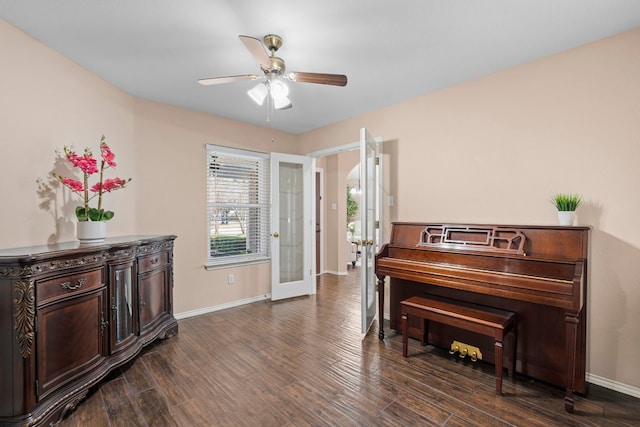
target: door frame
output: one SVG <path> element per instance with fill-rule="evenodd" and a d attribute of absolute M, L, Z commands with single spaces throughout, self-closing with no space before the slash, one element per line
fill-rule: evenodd
<path fill-rule="evenodd" d="M 324 273 L 324 249 L 325 245 L 324 232 L 324 226 L 325 222 L 324 213 L 325 202 L 324 193 L 324 168 L 314 168 L 313 174 L 319 174 L 320 178 L 320 193 L 319 208 L 320 216 L 319 220 L 320 228 L 320 241 L 319 246 L 316 242 L 314 245 L 314 249 L 319 247 L 320 253 L 320 269 L 316 268 L 315 274 L 316 276 L 320 274 Z M 314 201 L 318 200 L 317 194 L 314 194 Z M 315 216 L 316 209 L 313 210 Z M 315 232 L 314 237 L 315 239 Z M 315 294 L 315 287 L 314 292 Z"/>
<path fill-rule="evenodd" d="M 303 155 L 313 158 L 312 167 L 314 172 L 316 170 L 315 161 L 316 158 L 320 158 L 348 151 L 360 150 L 360 141 L 353 142 L 312 152 L 309 152 Z M 324 245 L 326 229 L 324 226 L 324 217 L 321 220 L 322 229 L 321 230 L 321 246 L 322 250 L 321 259 L 321 264 L 323 268 L 322 274 L 324 272 L 324 261 L 325 263 L 324 254 Z M 383 142 L 383 138 L 379 136 L 374 136 L 374 140 L 378 143 Z M 324 201 L 325 192 L 323 180 L 321 181 L 323 201 Z M 381 240 L 383 236 L 382 229 L 382 222 L 380 225 L 381 228 L 380 235 Z M 324 208 L 320 214 L 324 215 Z M 314 294 L 316 289 L 314 283 Z M 312 246 L 315 248 L 315 241 Z M 315 216 L 315 209 L 313 213 Z"/>

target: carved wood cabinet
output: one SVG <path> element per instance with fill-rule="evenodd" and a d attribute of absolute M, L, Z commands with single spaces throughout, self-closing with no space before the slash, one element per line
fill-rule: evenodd
<path fill-rule="evenodd" d="M 173 246 L 176 236 L 127 236 L 108 239 L 104 243 L 84 245 L 74 242 L 45 246 L 0 250 L 0 426 L 55 425 L 87 395 L 89 388 L 97 383 L 112 370 L 135 357 L 145 345 L 158 338 L 169 338 L 177 333 L 178 326 L 173 314 L 172 299 L 173 277 Z"/>

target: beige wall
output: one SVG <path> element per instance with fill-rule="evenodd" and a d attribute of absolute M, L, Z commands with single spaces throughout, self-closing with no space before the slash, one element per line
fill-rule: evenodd
<path fill-rule="evenodd" d="M 347 274 L 347 252 L 348 248 L 346 242 L 347 234 L 346 223 L 346 198 L 347 176 L 353 167 L 359 163 L 359 151 L 350 151 L 334 154 L 323 158 L 325 170 L 325 180 L 323 200 L 325 200 L 324 206 L 324 214 L 325 222 L 323 235 L 325 240 L 324 251 L 325 265 L 323 271 L 338 274 Z M 332 209 L 332 204 L 336 204 L 336 209 Z"/>
<path fill-rule="evenodd" d="M 640 388 L 640 373 L 633 355 L 640 354 L 640 229 L 639 159 L 640 155 L 640 54 L 640 29 L 623 34 L 466 83 L 302 135 L 299 144 L 309 152 L 325 149 L 336 141 L 351 142 L 359 127 L 368 127 L 372 134 L 382 136 L 387 142 L 385 151 L 390 153 L 390 193 L 395 197 L 395 205 L 391 210 L 391 220 L 529 224 L 557 224 L 556 214 L 549 200 L 555 192 L 576 192 L 583 195 L 585 202 L 578 210 L 579 224 L 592 226 L 588 323 L 588 371 L 593 379 L 600 377 Z"/>
<path fill-rule="evenodd" d="M 0 51 L 2 55 L 0 86 L 0 136 L 2 203 L 0 227 L 0 246 L 7 247 L 42 244 L 75 239 L 75 200 L 50 177 L 54 170 L 62 173 L 65 169 L 56 164 L 56 150 L 62 151 L 64 145 L 72 145 L 80 151 L 89 146 L 97 156 L 102 133 L 106 136 L 119 164 L 115 172 L 122 177 L 137 177 L 134 152 L 134 125 L 133 98 L 68 60 L 6 23 L 0 19 Z M 109 224 L 110 233 L 121 235 L 134 233 L 136 211 L 132 202 L 138 184 L 137 178 L 129 185 L 133 188 L 107 195 L 105 207 L 117 213 Z"/>
<path fill-rule="evenodd" d="M 134 179 L 129 188 L 107 196 L 107 201 L 117 216 L 109 224 L 109 234 L 176 233 L 175 312 L 181 313 L 253 298 L 269 291 L 269 265 L 235 268 L 236 286 L 226 285 L 226 270 L 205 271 L 204 144 L 209 143 L 260 150 L 304 153 L 355 141 L 360 127 L 365 126 L 388 141 L 390 193 L 395 199 L 391 220 L 555 224 L 556 217 L 548 198 L 557 191 L 581 192 L 587 202 L 578 210 L 580 223 L 592 226 L 589 308 L 588 371 L 592 376 L 640 388 L 640 375 L 633 356 L 640 353 L 640 262 L 640 228 L 636 225 L 640 204 L 637 192 L 640 124 L 640 55 L 640 29 L 470 82 L 296 137 L 262 128 L 136 99 L 105 82 L 0 20 L 0 49 L 3 53 L 3 77 L 0 81 L 1 152 L 4 163 L 0 171 L 3 201 L 0 248 L 74 240 L 73 202 L 57 187 L 38 188 L 38 178 L 46 181 L 54 166 L 54 151 L 66 144 L 96 147 L 102 133 L 108 137 L 119 163 L 116 174 Z M 324 178 L 340 180 L 327 161 Z"/>

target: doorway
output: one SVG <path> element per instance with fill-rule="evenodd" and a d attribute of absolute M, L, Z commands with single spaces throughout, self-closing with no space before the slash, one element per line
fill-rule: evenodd
<path fill-rule="evenodd" d="M 320 192 L 315 201 L 316 223 L 317 227 L 320 231 L 315 235 L 319 239 L 314 246 L 319 253 L 319 265 L 316 269 L 317 273 L 327 273 L 341 275 L 347 275 L 350 235 L 348 231 L 347 210 L 347 175 L 354 167 L 356 174 L 359 170 L 359 150 L 352 150 L 347 152 L 333 153 L 316 158 L 316 170 L 321 172 Z M 357 177 L 354 182 L 358 182 Z"/>

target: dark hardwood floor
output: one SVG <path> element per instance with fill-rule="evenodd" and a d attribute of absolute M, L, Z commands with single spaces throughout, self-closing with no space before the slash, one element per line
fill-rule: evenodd
<path fill-rule="evenodd" d="M 421 347 L 418 341 L 410 340 L 410 357 L 403 359 L 401 336 L 387 329 L 387 339 L 379 342 L 376 328 L 362 341 L 360 332 L 359 281 L 356 267 L 349 276 L 324 275 L 319 278 L 317 295 L 280 302 L 260 302 L 179 321 L 179 334 L 173 338 L 150 345 L 135 361 L 111 374 L 63 421 L 62 426 L 408 426 L 640 426 L 640 400 L 590 384 L 587 396 L 577 396 L 575 415 L 563 410 L 563 390 L 519 376 L 512 380 L 505 376 L 502 396 L 496 396 L 493 366 L 483 362 L 474 363 L 449 354 L 446 350 L 429 346 Z"/>

